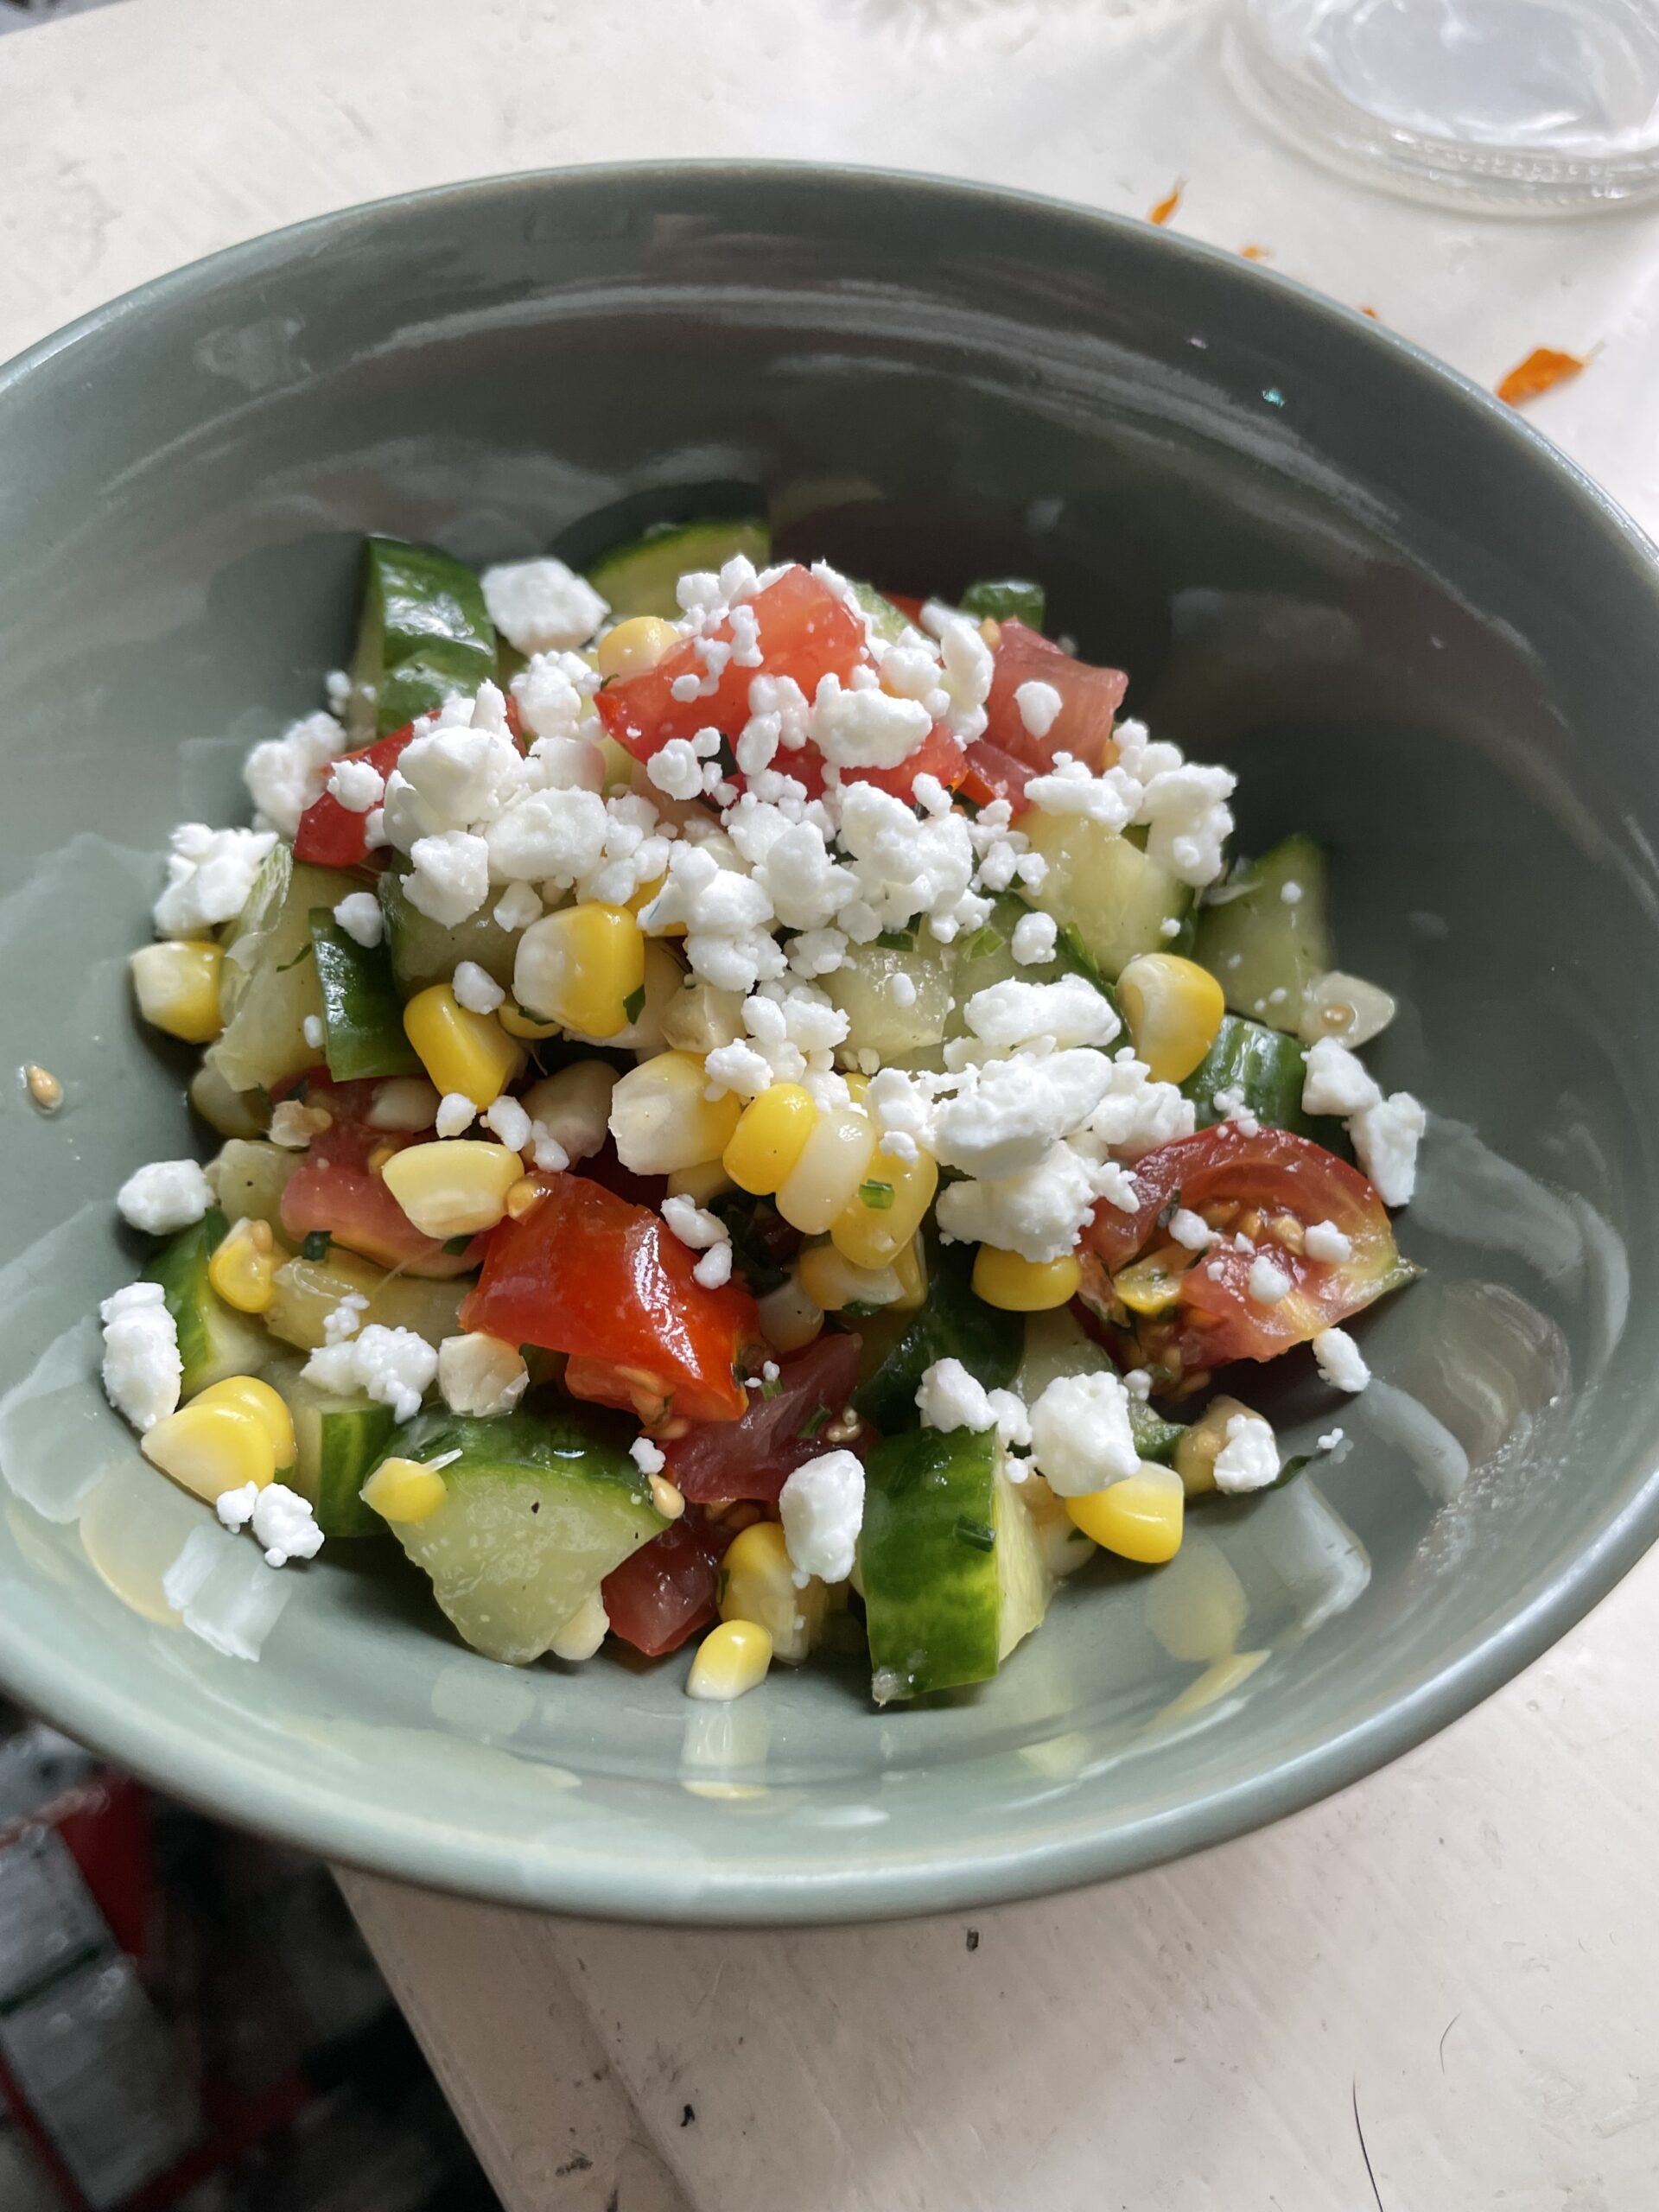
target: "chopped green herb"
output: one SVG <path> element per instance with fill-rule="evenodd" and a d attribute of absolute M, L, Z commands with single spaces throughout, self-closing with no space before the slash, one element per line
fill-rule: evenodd
<path fill-rule="evenodd" d="M 848 1302 L 838 1310 L 844 1315 L 855 1319 L 871 1317 L 885 1310 L 883 1305 L 878 1302 L 863 1300 L 857 1300 Z"/>
<path fill-rule="evenodd" d="M 963 611 L 976 619 L 990 618 L 1000 622 L 1015 618 L 1038 632 L 1043 628 L 1046 611 L 1046 595 L 1042 585 L 1021 578 L 974 582 L 963 592 L 960 603 Z"/>
<path fill-rule="evenodd" d="M 637 1021 L 644 1008 L 645 999 L 645 991 L 643 984 L 627 995 L 624 1001 L 625 1020 L 631 1024 Z"/>
<path fill-rule="evenodd" d="M 332 1240 L 328 1231 L 318 1230 L 309 1232 L 304 1236 L 302 1245 L 302 1256 L 308 1261 L 322 1262 L 327 1257 Z"/>
<path fill-rule="evenodd" d="M 963 948 L 966 957 L 971 960 L 988 958 L 1002 950 L 1005 941 L 1002 932 L 991 924 L 986 924 L 968 939 Z"/>
<path fill-rule="evenodd" d="M 760 1382 L 760 1395 L 763 1400 L 770 1400 L 780 1395 L 782 1388 L 781 1378 L 776 1375 L 768 1378 L 763 1375 Z"/>
<path fill-rule="evenodd" d="M 861 1184 L 859 1189 L 859 1197 L 865 1205 L 873 1210 L 888 1210 L 893 1206 L 894 1197 L 893 1186 L 891 1183 L 877 1179 L 869 1179 Z"/>
<path fill-rule="evenodd" d="M 458 1255 L 467 1251 L 474 1240 L 471 1233 L 454 1236 L 444 1241 L 442 1249 L 445 1254 Z"/>
<path fill-rule="evenodd" d="M 798 1440 L 810 1440 L 817 1438 L 831 1420 L 831 1408 L 820 1403 L 797 1432 Z"/>
<path fill-rule="evenodd" d="M 906 930 L 887 930 L 880 932 L 875 940 L 877 945 L 885 949 L 898 951 L 908 951 L 915 950 L 916 939 L 915 931 Z"/>
<path fill-rule="evenodd" d="M 995 1530 L 989 1525 L 963 1515 L 958 1516 L 955 1525 L 955 1535 L 958 1540 L 980 1551 L 989 1552 L 995 1548 Z"/>
<path fill-rule="evenodd" d="M 312 955 L 314 948 L 308 940 L 289 961 L 282 964 L 273 971 L 277 974 L 285 973 Z"/>

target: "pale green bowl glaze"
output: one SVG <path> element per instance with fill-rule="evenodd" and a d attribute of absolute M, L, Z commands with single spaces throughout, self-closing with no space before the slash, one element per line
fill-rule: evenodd
<path fill-rule="evenodd" d="M 6 1094 L 0 1252 L 0 1685 L 162 1787 L 327 1855 L 515 1903 L 632 1916 L 782 1923 L 925 1910 L 1016 1896 L 1142 1866 L 1272 1819 L 1360 1776 L 1471 1707 L 1580 1617 L 1653 1536 L 1656 1194 L 1659 597 L 1649 549 L 1605 500 L 1508 411 L 1361 318 L 1217 253 L 1065 206 L 873 174 L 714 168 L 575 173 L 475 185 L 326 219 L 171 276 L 89 318 L 0 374 L 0 922 L 6 1060 L 54 1068 L 69 1102 L 51 1122 Z M 194 1147 L 175 1058 L 137 1032 L 124 981 L 176 818 L 238 819 L 239 755 L 319 696 L 349 645 L 359 535 L 388 530 L 478 557 L 522 555 L 620 495 L 722 478 L 764 482 L 791 544 L 914 587 L 1008 569 L 1046 575 L 1057 626 L 1135 673 L 1130 702 L 1165 734 L 1240 769 L 1244 843 L 1300 826 L 1332 846 L 1343 962 L 1398 993 L 1403 1012 L 1375 1058 L 1433 1109 L 1420 1192 L 1402 1235 L 1427 1279 L 1358 1328 L 1379 1383 L 1337 1404 L 1300 1357 L 1256 1391 L 1295 1443 L 1340 1422 L 1352 1443 L 1284 1493 L 1195 1512 L 1182 1560 L 1164 1578 L 1096 1566 L 985 1693 L 876 1714 L 855 1669 L 784 1672 L 734 1708 L 694 1707 L 680 1692 L 686 1662 L 508 1672 L 463 1651 L 394 1560 L 347 1547 L 276 1577 L 227 1536 L 191 1627 L 166 1608 L 160 1574 L 204 1514 L 149 1473 L 97 1389 L 92 1306 L 136 1266 L 110 1199 L 135 1164 Z M 1218 1670 L 1169 1654 L 1224 1646 L 1230 1606 L 1246 1661 Z M 202 1631 L 264 1639 L 257 1664 L 215 1649 Z"/>

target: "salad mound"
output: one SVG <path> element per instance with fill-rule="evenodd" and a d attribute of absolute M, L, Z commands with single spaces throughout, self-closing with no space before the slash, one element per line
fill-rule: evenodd
<path fill-rule="evenodd" d="M 1387 993 L 1333 966 L 1324 853 L 1304 836 L 1228 866 L 1233 781 L 1121 715 L 1128 680 L 1045 636 L 1041 588 L 1003 580 L 926 603 L 770 555 L 762 524 L 709 523 L 658 530 L 578 575 L 554 558 L 472 571 L 435 550 L 372 537 L 354 665 L 327 678 L 327 703 L 249 756 L 253 827 L 179 826 L 134 986 L 145 1020 L 206 1049 L 189 1094 L 219 1152 L 141 1167 L 118 1193 L 122 1215 L 159 1243 L 145 1274 L 105 1301 L 105 1384 L 152 1462 L 283 1565 L 337 1541 L 395 1537 L 464 1640 L 499 1661 L 587 1660 L 611 1637 L 658 1656 L 702 1633 L 687 1690 L 729 1698 L 822 1645 L 867 1651 L 878 1702 L 988 1679 L 1096 1548 L 1154 1566 L 1178 1551 L 1189 1500 L 1272 1487 L 1294 1471 L 1248 1397 L 1251 1367 L 1308 1344 L 1325 1383 L 1360 1390 L 1369 1370 L 1344 1321 L 1408 1279 L 1389 1214 L 1410 1198 L 1424 1110 L 1408 1093 L 1383 1094 L 1357 1054 L 1393 1015 Z"/>

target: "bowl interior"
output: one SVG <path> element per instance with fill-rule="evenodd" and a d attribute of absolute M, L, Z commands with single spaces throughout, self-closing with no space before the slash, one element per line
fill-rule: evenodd
<path fill-rule="evenodd" d="M 1652 732 L 1659 658 L 1653 580 L 1634 537 L 1537 440 L 1396 341 L 1280 282 L 1134 226 L 963 188 L 853 175 L 668 170 L 516 180 L 334 218 L 170 277 L 41 349 L 0 379 L 0 944 L 8 1054 L 53 1068 L 69 1102 L 51 1122 L 8 1096 L 0 1231 L 0 1682 L 166 1785 L 345 1858 L 504 1897 L 623 1914 L 787 1919 L 943 1907 L 1121 1870 L 1273 1815 L 1371 1766 L 1484 1694 L 1592 1601 L 1651 1535 L 1653 1241 L 1659 1052 Z M 274 1575 L 149 1471 L 96 1387 L 95 1300 L 134 1271 L 111 1194 L 135 1164 L 195 1147 L 175 1059 L 136 1027 L 124 983 L 174 822 L 244 818 L 238 763 L 250 745 L 314 705 L 349 645 L 361 532 L 429 537 L 470 558 L 528 554 L 619 499 L 668 507 L 707 483 L 763 486 L 784 544 L 900 588 L 950 590 L 995 569 L 1046 577 L 1055 624 L 1134 675 L 1129 703 L 1163 734 L 1240 770 L 1243 846 L 1300 826 L 1333 849 L 1339 957 L 1402 1001 L 1375 1064 L 1433 1109 L 1419 1194 L 1400 1232 L 1427 1278 L 1357 1329 L 1378 1382 L 1338 1405 L 1301 1355 L 1245 1391 L 1302 1447 L 1339 1424 L 1346 1440 L 1284 1492 L 1195 1511 L 1181 1560 L 1160 1576 L 1097 1563 L 1061 1594 L 1049 1624 L 983 1693 L 876 1715 L 856 1669 L 783 1674 L 734 1708 L 688 1704 L 677 1662 L 505 1671 L 466 1652 L 385 1552 L 335 1545 L 314 1568 Z M 208 1578 L 182 1622 L 161 1578 L 194 1530 Z"/>

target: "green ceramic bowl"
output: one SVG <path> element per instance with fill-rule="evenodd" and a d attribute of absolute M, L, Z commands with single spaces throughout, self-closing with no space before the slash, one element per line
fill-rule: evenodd
<path fill-rule="evenodd" d="M 1656 1493 L 1659 1006 L 1659 591 L 1649 549 L 1611 505 L 1509 411 L 1353 313 L 1145 226 L 965 187 L 849 172 L 713 168 L 584 171 L 470 186 L 324 219 L 164 278 L 85 321 L 0 373 L 0 921 L 6 1058 L 54 1069 L 69 1096 L 53 1122 L 7 1096 L 0 1241 L 0 1686 L 166 1789 L 325 1853 L 420 1881 L 525 1904 L 631 1916 L 766 1923 L 866 1916 L 1002 1899 L 1141 1866 L 1272 1819 L 1363 1774 L 1464 1711 L 1540 1651 L 1606 1591 L 1655 1533 Z M 187 1622 L 166 1606 L 161 1573 L 205 1516 L 149 1471 L 97 1389 L 94 1301 L 135 1270 L 111 1197 L 135 1164 L 195 1147 L 175 1058 L 137 1029 L 124 982 L 175 819 L 238 819 L 240 755 L 318 698 L 349 644 L 360 534 L 389 530 L 479 558 L 529 554 L 601 505 L 715 480 L 763 484 L 788 546 L 944 591 L 997 569 L 1046 576 L 1056 626 L 1135 675 L 1129 702 L 1164 734 L 1241 770 L 1243 844 L 1300 826 L 1334 849 L 1341 957 L 1402 1000 L 1376 1063 L 1434 1113 L 1405 1244 L 1427 1279 L 1359 1327 L 1376 1386 L 1338 1405 L 1298 1357 L 1259 1389 L 1294 1442 L 1341 1423 L 1349 1443 L 1282 1493 L 1195 1510 L 1181 1560 L 1161 1575 L 1096 1565 L 983 1694 L 876 1714 L 854 1669 L 778 1672 L 759 1696 L 712 1709 L 683 1697 L 684 1662 L 499 1669 L 460 1648 L 413 1583 L 371 1545 L 276 1576 L 226 1537 Z"/>

